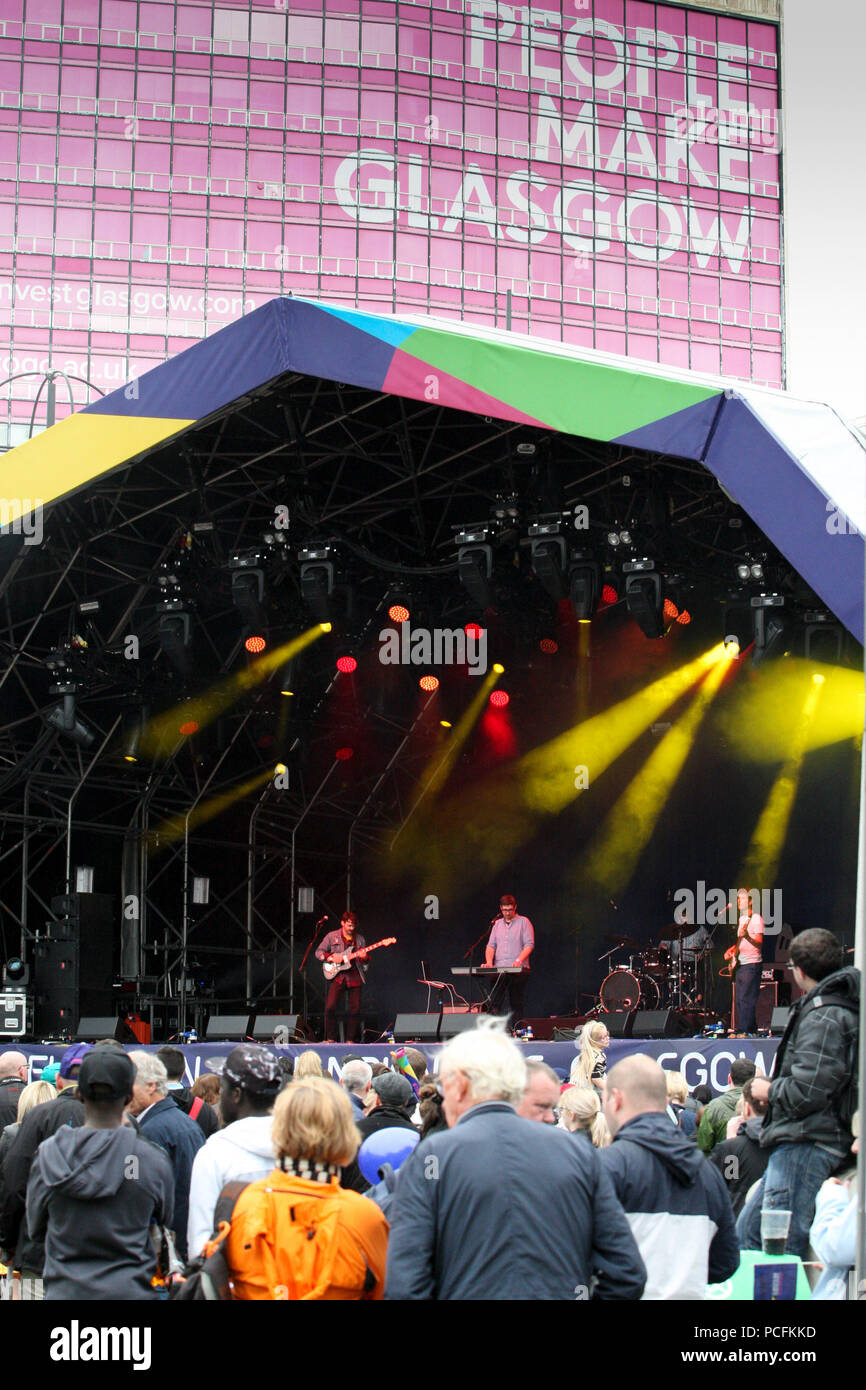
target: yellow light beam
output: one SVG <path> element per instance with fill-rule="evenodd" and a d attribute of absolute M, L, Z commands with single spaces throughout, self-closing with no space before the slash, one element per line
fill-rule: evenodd
<path fill-rule="evenodd" d="M 615 803 L 591 842 L 579 874 L 581 882 L 603 889 L 609 895 L 617 896 L 625 890 L 649 841 L 694 743 L 698 730 L 728 670 L 727 663 L 720 661 L 707 674 L 689 707 L 664 736 L 643 767 Z"/>
<path fill-rule="evenodd" d="M 809 745 L 812 727 L 826 685 L 824 681 L 817 682 L 810 678 L 806 696 L 803 702 L 792 746 L 773 784 L 754 830 L 737 878 L 737 884 L 758 885 L 762 888 L 771 888 L 775 882 L 797 792 L 805 754 Z"/>
<path fill-rule="evenodd" d="M 246 780 L 196 807 L 189 816 L 189 831 L 214 818 L 231 805 L 243 799 L 252 792 L 264 786 L 283 765 L 269 767 Z M 184 838 L 186 823 L 186 811 L 170 817 L 150 832 L 148 838 L 148 847 L 151 853 L 155 853 Z"/>
<path fill-rule="evenodd" d="M 290 641 L 261 656 L 256 662 L 227 678 L 203 694 L 162 713 L 151 720 L 141 733 L 140 749 L 148 756 L 155 757 L 166 753 L 177 744 L 179 719 L 195 721 L 200 728 L 210 723 L 251 689 L 269 677 L 273 672 L 323 635 L 330 625 L 317 624 Z"/>
<path fill-rule="evenodd" d="M 824 676 L 824 694 L 816 709 L 807 734 L 806 752 L 862 735 L 864 714 L 864 671 L 814 663 L 798 657 L 766 664 L 755 679 L 744 683 L 720 715 L 720 731 L 731 749 L 741 759 L 752 762 L 777 763 L 787 760 L 793 744 L 801 735 L 800 722 L 804 689 L 814 673 Z"/>

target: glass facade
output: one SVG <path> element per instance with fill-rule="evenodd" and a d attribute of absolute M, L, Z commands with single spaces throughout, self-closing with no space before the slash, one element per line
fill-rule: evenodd
<path fill-rule="evenodd" d="M 0 394 L 0 447 L 25 439 L 42 372 L 49 366 L 68 373 L 77 405 L 92 397 L 85 382 L 106 392 L 272 297 L 286 292 L 383 310 L 454 316 L 515 330 L 657 363 L 776 385 L 783 382 L 778 33 L 774 24 L 639 0 L 544 0 L 531 6 L 484 0 L 206 0 L 3 0 L 0 23 L 0 377 L 29 372 Z M 58 415 L 67 410 L 67 387 L 58 386 Z"/>

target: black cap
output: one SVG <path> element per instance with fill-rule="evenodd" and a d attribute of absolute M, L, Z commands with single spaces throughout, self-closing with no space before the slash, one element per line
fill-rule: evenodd
<path fill-rule="evenodd" d="M 415 1098 L 414 1090 L 410 1082 L 406 1077 L 395 1071 L 388 1071 L 373 1078 L 372 1088 L 379 1096 L 381 1102 L 391 1107 L 407 1108 L 414 1104 Z"/>
<path fill-rule="evenodd" d="M 215 1058 L 206 1062 L 206 1068 L 245 1091 L 253 1093 L 279 1089 L 283 1081 L 283 1073 L 278 1057 L 266 1048 L 250 1044 L 242 1044 L 235 1048 L 224 1058 Z"/>
<path fill-rule="evenodd" d="M 78 1077 L 78 1090 L 83 1100 L 125 1100 L 132 1095 L 136 1071 L 134 1064 L 128 1055 L 120 1049 L 104 1047 L 92 1049 L 82 1060 Z"/>

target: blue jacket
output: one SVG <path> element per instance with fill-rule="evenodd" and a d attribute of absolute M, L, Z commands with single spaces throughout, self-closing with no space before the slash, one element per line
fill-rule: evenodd
<path fill-rule="evenodd" d="M 205 1137 L 199 1125 L 182 1112 L 171 1097 L 167 1096 L 152 1106 L 139 1122 L 139 1128 L 144 1136 L 165 1151 L 170 1161 L 174 1177 L 175 1193 L 174 1218 L 170 1225 L 174 1231 L 178 1253 L 183 1260 L 187 1258 L 187 1235 L 189 1195 L 193 1161 L 197 1152 L 205 1144 Z"/>
<path fill-rule="evenodd" d="M 578 1144 L 563 1129 L 522 1119 L 506 1102 L 492 1101 L 473 1107 L 451 1129 L 428 1136 L 401 1166 L 391 1209 L 385 1298 L 395 1300 L 573 1300 L 589 1298 L 592 1276 L 598 1275 L 596 1297 L 635 1301 L 643 1292 L 645 1271 L 626 1219 L 591 1144 Z"/>
<path fill-rule="evenodd" d="M 601 1160 L 625 1211 L 648 1272 L 644 1299 L 704 1299 L 707 1283 L 717 1283 L 730 1278 L 739 1266 L 739 1249 L 730 1199 L 721 1173 L 671 1121 L 666 1113 L 643 1113 L 623 1125 L 608 1148 L 601 1150 Z"/>

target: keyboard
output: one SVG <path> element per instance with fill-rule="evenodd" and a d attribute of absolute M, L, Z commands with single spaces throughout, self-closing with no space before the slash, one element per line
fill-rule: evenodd
<path fill-rule="evenodd" d="M 451 967 L 451 974 L 455 976 L 476 976 L 487 977 L 504 974 L 523 973 L 523 967 L 519 966 L 503 967 L 489 966 L 466 966 Z"/>

